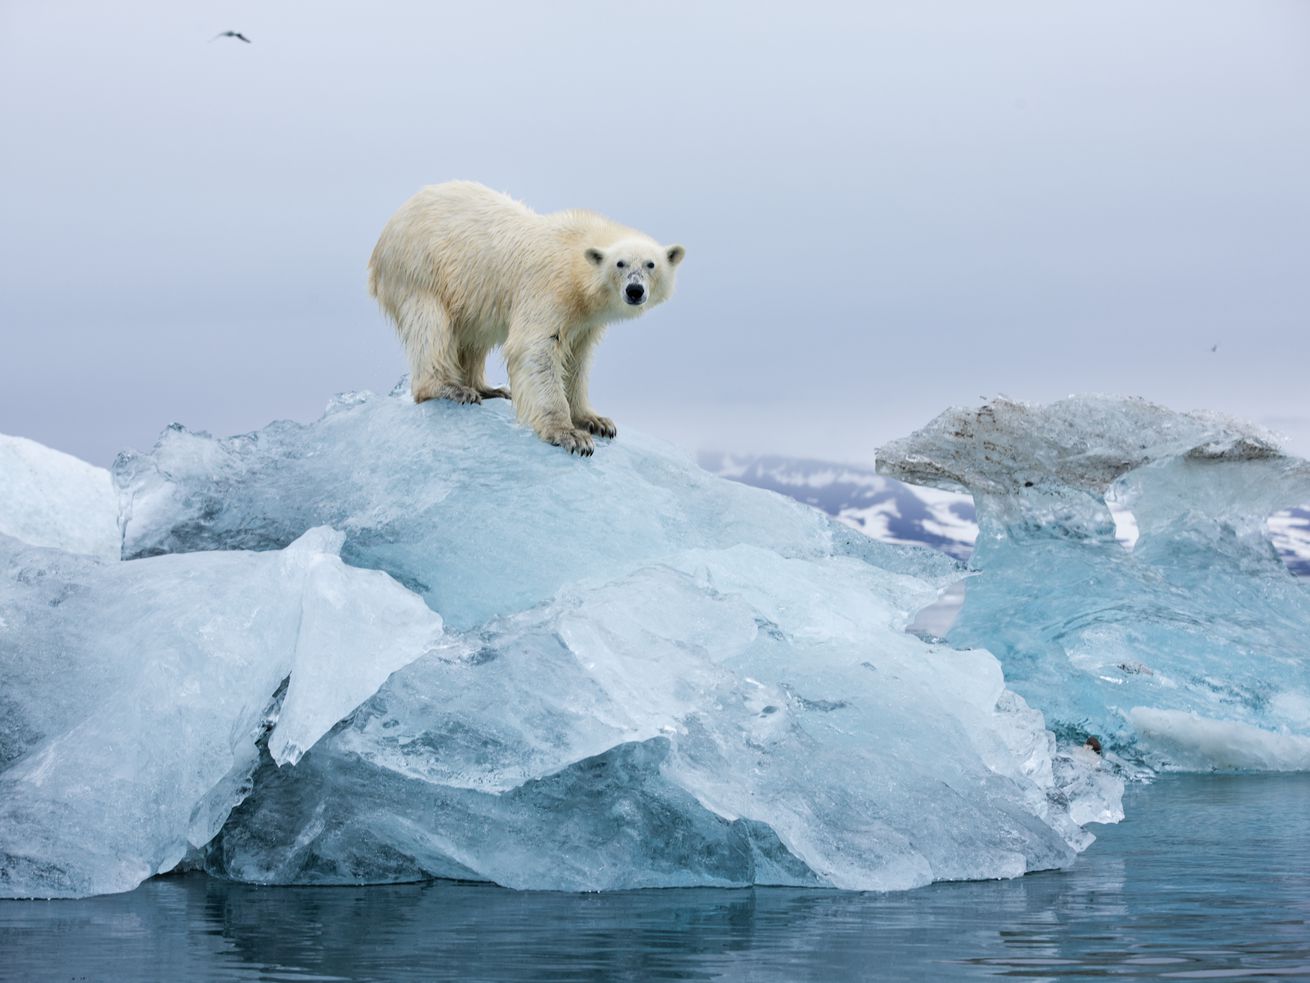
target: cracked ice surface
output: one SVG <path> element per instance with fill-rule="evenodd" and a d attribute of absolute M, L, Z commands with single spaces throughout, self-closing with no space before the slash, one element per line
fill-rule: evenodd
<path fill-rule="evenodd" d="M 955 562 L 927 551 L 873 543 L 786 499 L 712 477 L 661 444 L 628 434 L 587 461 L 569 458 L 515 425 L 506 406 L 416 405 L 399 393 L 340 397 L 315 424 L 280 423 L 245 437 L 218 439 L 172 427 L 151 454 L 123 455 L 116 466 L 128 556 L 199 549 L 281 547 L 312 525 L 329 523 L 345 531 L 344 557 L 355 565 L 383 569 L 420 593 L 450 628 L 443 643 L 395 674 L 366 702 L 288 768 L 263 756 L 250 793 L 203 855 L 211 873 L 265 883 L 359 883 L 446 876 L 479 878 L 521 888 L 600 889 L 705 884 L 808 884 L 888 890 L 953 878 L 1006 876 L 1067 863 L 1090 839 L 1078 823 L 1117 819 L 1120 784 L 1090 759 L 1060 752 L 1038 713 L 1009 691 L 991 655 L 927 644 L 903 630 L 910 617 L 960 572 Z"/>
<path fill-rule="evenodd" d="M 981 529 L 963 608 L 948 637 L 952 644 L 987 647 L 1001 659 L 1009 685 L 1046 714 L 1049 724 L 1061 735 L 1095 734 L 1120 752 L 1155 768 L 1310 768 L 1310 589 L 1286 570 L 1265 535 L 1268 514 L 1310 500 L 1310 464 L 1282 452 L 1266 433 L 1216 416 L 1172 411 L 1140 400 L 1079 396 L 1041 407 L 997 399 L 975 409 L 951 409 L 914 434 L 879 449 L 878 471 L 904 480 L 973 492 Z M 1134 517 L 1139 535 L 1131 552 L 1116 543 L 1108 500 Z"/>
<path fill-rule="evenodd" d="M 173 869 L 188 853 L 207 844 L 248 789 L 261 738 L 278 761 L 291 762 L 377 689 L 387 675 L 439 642 L 442 622 L 420 600 L 382 573 L 349 568 L 339 560 L 340 534 L 312 528 L 283 551 L 206 553 L 111 563 L 58 550 L 34 548 L 0 536 L 0 897 L 78 896 L 129 890 L 150 875 Z M 278 691 L 290 675 L 285 698 Z"/>

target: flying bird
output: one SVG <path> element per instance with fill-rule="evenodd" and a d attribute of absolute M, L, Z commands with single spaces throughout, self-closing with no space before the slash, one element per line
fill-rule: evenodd
<path fill-rule="evenodd" d="M 230 31 L 221 32 L 211 39 L 211 43 L 215 40 L 226 37 L 234 38 L 246 43 L 253 43 L 240 32 L 228 30 Z"/>
<path fill-rule="evenodd" d="M 1218 344 L 1216 344 L 1211 347 L 1210 351 L 1213 353 L 1217 352 L 1218 346 L 1219 348 Z"/>

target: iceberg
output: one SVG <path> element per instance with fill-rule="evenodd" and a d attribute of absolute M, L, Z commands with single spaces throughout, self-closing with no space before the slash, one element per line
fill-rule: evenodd
<path fill-rule="evenodd" d="M 169 871 L 209 842 L 245 794 L 260 755 L 289 765 L 376 690 L 389 674 L 441 642 L 442 622 L 421 600 L 383 573 L 347 567 L 339 558 L 341 534 L 315 527 L 281 551 L 200 553 L 120 563 L 0 538 L 0 897 L 64 897 L 129 890 L 153 874 Z"/>
<path fill-rule="evenodd" d="M 118 559 L 121 541 L 118 527 L 116 494 L 108 471 L 28 439 L 0 434 L 0 534 L 34 545 L 58 548 L 108 559 Z"/>
<path fill-rule="evenodd" d="M 663 443 L 627 434 L 584 462 L 560 453 L 515 424 L 506 406 L 413 402 L 402 387 L 388 395 L 346 394 L 313 424 L 276 423 L 255 434 L 223 439 L 171 426 L 151 453 L 123 453 L 115 464 L 126 566 L 225 550 L 279 551 L 319 525 L 342 530 L 341 557 L 354 567 L 384 572 L 414 591 L 445 623 L 441 641 L 403 667 L 303 753 L 279 763 L 272 739 L 261 743 L 247 794 L 195 859 L 214 875 L 267 884 L 392 882 L 440 876 L 487 880 L 522 889 L 603 890 L 683 885 L 794 884 L 882 890 L 946 879 L 1003 877 L 1064 865 L 1092 840 L 1082 824 L 1119 819 L 1122 784 L 1091 752 L 1057 746 L 1040 713 L 1009 689 L 991 654 L 930 643 L 905 631 L 914 614 L 961 574 L 959 563 L 929 550 L 876 543 L 795 502 L 711 476 Z"/>
<path fill-rule="evenodd" d="M 977 408 L 952 408 L 914 434 L 879 449 L 878 472 L 904 481 L 973 493 L 980 528 L 963 606 L 947 637 L 952 645 L 987 648 L 1003 663 L 1007 684 L 1043 713 L 1058 736 L 1072 742 L 1091 735 L 1131 763 L 1151 769 L 1305 769 L 1310 735 L 1310 584 L 1291 575 L 1267 536 L 1266 519 L 1273 513 L 1310 501 L 1310 464 L 1280 450 L 1271 436 L 1251 426 L 1212 415 L 1176 412 L 1143 400 L 1099 397 L 1071 397 L 1042 407 L 996 398 Z M 1129 549 L 1116 540 L 1116 512 L 1120 525 L 1135 524 L 1138 537 Z"/>
<path fill-rule="evenodd" d="M 206 855 L 210 872 L 249 881 L 335 883 L 441 876 L 491 880 L 515 888 L 593 890 L 696 885 L 791 884 L 884 890 L 937 880 L 1005 876 L 1066 864 L 1088 838 L 1068 816 L 1052 772 L 1061 765 L 1040 716 L 1007 691 L 991 656 L 926 646 L 902 630 L 907 611 L 929 592 L 847 557 L 801 561 L 745 546 L 719 551 L 689 551 L 604 585 L 568 588 L 550 604 L 483 625 L 474 636 L 410 664 L 293 770 L 264 763 L 251 794 Z"/>

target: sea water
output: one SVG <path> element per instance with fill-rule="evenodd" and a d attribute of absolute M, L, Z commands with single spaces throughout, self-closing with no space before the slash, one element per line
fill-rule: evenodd
<path fill-rule="evenodd" d="M 190 875 L 156 878 L 129 893 L 76 901 L 0 902 L 0 978 L 7 980 L 730 980 L 775 981 L 864 979 L 939 980 L 1015 977 L 1026 979 L 1310 979 L 1310 774 L 1166 777 L 1128 790 L 1127 819 L 1117 826 L 1094 827 L 1099 839 L 1067 869 L 1000 881 L 947 883 L 887 894 L 804 889 L 656 890 L 598 894 L 518 892 L 483 884 L 449 882 L 352 888 L 253 887 Z"/>

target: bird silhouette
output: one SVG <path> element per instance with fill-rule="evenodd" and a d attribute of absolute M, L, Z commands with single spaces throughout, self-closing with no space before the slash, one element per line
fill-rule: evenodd
<path fill-rule="evenodd" d="M 229 30 L 218 34 L 213 38 L 212 38 L 210 43 L 220 38 L 229 37 L 234 38 L 246 43 L 253 43 L 240 32 Z"/>
<path fill-rule="evenodd" d="M 1210 351 L 1213 353 L 1217 352 L 1218 346 L 1219 348 L 1218 344 L 1216 344 L 1211 347 Z"/>

